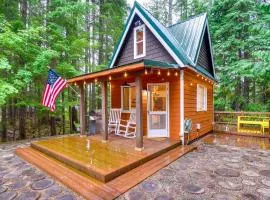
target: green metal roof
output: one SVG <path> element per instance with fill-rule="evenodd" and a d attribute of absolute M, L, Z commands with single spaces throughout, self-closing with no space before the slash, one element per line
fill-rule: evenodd
<path fill-rule="evenodd" d="M 170 33 L 168 29 L 163 25 L 147 10 L 136 1 L 135 0 L 134 7 L 138 9 L 158 33 L 162 38 L 170 47 L 172 50 L 185 65 L 187 64 L 191 64 L 194 65 L 194 64 L 190 58 L 188 57 L 184 51 L 184 50 L 174 36 Z"/>
<path fill-rule="evenodd" d="M 179 68 L 179 65 L 174 63 L 170 63 L 157 61 L 153 60 L 145 59 L 143 59 L 144 66 L 147 67 L 157 67 L 170 69 L 171 68 L 175 69 Z"/>
<path fill-rule="evenodd" d="M 169 32 L 175 37 L 180 45 L 184 50 L 187 55 L 193 62 L 194 63 L 196 63 L 197 58 L 203 36 L 204 30 L 205 32 L 206 20 L 206 13 L 202 14 L 181 22 L 168 27 Z"/>

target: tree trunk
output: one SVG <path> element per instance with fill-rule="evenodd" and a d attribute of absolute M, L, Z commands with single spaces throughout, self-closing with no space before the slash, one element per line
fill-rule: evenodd
<path fill-rule="evenodd" d="M 236 111 L 240 111 L 240 101 L 239 97 L 242 97 L 240 96 L 241 92 L 241 80 L 239 77 L 237 81 L 236 81 L 237 83 L 235 87 L 235 97 L 237 97 L 234 101 L 234 110 Z"/>
<path fill-rule="evenodd" d="M 56 125 L 55 116 L 50 116 L 50 128 L 51 136 L 55 136 L 56 134 Z"/>
<path fill-rule="evenodd" d="M 5 142 L 7 139 L 7 126 L 6 111 L 6 106 L 4 105 L 3 104 L 2 108 L 1 112 L 2 111 L 1 115 L 2 113 L 1 120 L 1 126 L 2 124 L 1 128 L 1 132 L 2 132 L 1 136 L 1 140 Z"/>
<path fill-rule="evenodd" d="M 85 70 L 84 68 L 85 73 L 89 73 L 90 57 L 90 50 L 88 46 L 86 49 L 85 47 Z M 90 11 L 88 11 L 85 18 L 85 25 L 86 31 L 88 35 L 88 43 L 90 46 Z M 89 86 L 87 83 L 85 86 L 85 100 L 84 98 L 85 106 L 85 110 L 86 116 L 88 113 L 88 103 L 89 97 L 88 99 Z M 88 118 L 89 117 L 85 116 L 85 120 L 86 124 L 88 124 Z M 86 0 L 87 4 L 90 4 L 90 0 Z M 87 125 L 86 127 L 87 130 Z"/>
<path fill-rule="evenodd" d="M 252 93 L 252 102 L 255 103 L 256 103 L 256 80 L 253 80 L 253 84 Z"/>
<path fill-rule="evenodd" d="M 27 21 L 28 9 L 28 4 L 27 0 L 20 0 L 20 10 L 22 18 L 23 23 L 26 29 L 27 25 Z"/>
<path fill-rule="evenodd" d="M 99 3 L 99 20 L 98 29 L 99 33 L 98 36 L 99 44 L 98 61 L 99 65 L 103 64 L 104 62 L 104 47 L 103 49 L 104 43 L 104 28 L 103 30 L 104 26 L 103 13 L 104 7 L 103 9 L 104 5 L 104 0 L 100 0 Z"/>
<path fill-rule="evenodd" d="M 89 111 L 95 109 L 96 109 L 96 104 L 95 87 L 95 83 L 91 83 L 90 88 L 91 94 L 89 96 L 89 101 L 90 99 L 89 106 Z M 92 44 L 94 43 L 96 39 L 95 34 L 96 36 L 96 9 L 92 9 Z M 90 72 L 94 72 L 95 70 L 96 61 L 95 63 L 96 58 L 95 55 L 96 55 L 96 51 L 92 46 L 91 53 L 91 67 Z M 91 0 L 92 4 L 96 4 L 96 0 Z"/>
<path fill-rule="evenodd" d="M 64 92 L 63 90 L 61 96 L 62 94 L 62 134 L 65 134 L 65 120 L 66 122 L 65 117 L 65 106 L 64 101 L 65 103 L 64 99 L 65 101 Z"/>
<path fill-rule="evenodd" d="M 249 78 L 245 77 L 244 76 L 243 90 L 243 94 L 245 102 L 245 106 L 248 106 L 250 97 L 249 96 L 249 92 L 250 82 Z"/>
<path fill-rule="evenodd" d="M 25 129 L 26 121 L 25 122 L 26 114 L 25 116 L 26 112 L 26 108 L 25 106 L 21 106 L 19 109 L 19 138 L 21 139 L 25 139 L 26 137 L 26 133 Z"/>

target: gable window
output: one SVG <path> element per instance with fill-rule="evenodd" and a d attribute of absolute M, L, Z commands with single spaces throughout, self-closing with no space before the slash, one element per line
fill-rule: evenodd
<path fill-rule="evenodd" d="M 207 111 L 207 88 L 205 86 L 198 84 L 197 85 L 197 111 Z"/>
<path fill-rule="evenodd" d="M 122 111 L 126 112 L 130 112 L 132 110 L 136 109 L 136 89 L 135 87 L 125 86 L 121 86 L 121 107 Z"/>
<path fill-rule="evenodd" d="M 139 26 L 138 26 L 134 28 L 134 59 L 141 58 L 139 57 L 144 57 L 145 55 L 146 48 L 145 46 L 146 42 L 145 31 L 145 26 L 144 24 Z"/>

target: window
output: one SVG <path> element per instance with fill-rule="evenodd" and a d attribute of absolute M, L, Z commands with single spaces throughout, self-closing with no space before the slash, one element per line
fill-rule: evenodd
<path fill-rule="evenodd" d="M 144 57 L 145 55 L 146 48 L 145 45 L 146 38 L 145 37 L 145 25 L 141 25 L 139 26 L 134 28 L 134 59 L 141 58 L 139 57 Z"/>
<path fill-rule="evenodd" d="M 122 111 L 130 112 L 131 110 L 136 109 L 136 88 L 134 87 L 126 86 L 122 86 L 121 89 L 121 105 Z"/>
<path fill-rule="evenodd" d="M 197 111 L 207 111 L 207 88 L 205 86 L 198 84 L 197 87 Z"/>

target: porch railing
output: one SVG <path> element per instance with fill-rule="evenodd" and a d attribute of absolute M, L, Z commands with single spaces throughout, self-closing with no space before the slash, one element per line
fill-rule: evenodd
<path fill-rule="evenodd" d="M 264 136 L 269 137 L 270 135 L 269 125 L 270 121 L 270 112 L 235 112 L 219 111 L 215 111 L 214 114 L 214 131 L 219 132 L 235 133 L 242 134 L 261 136 Z"/>

